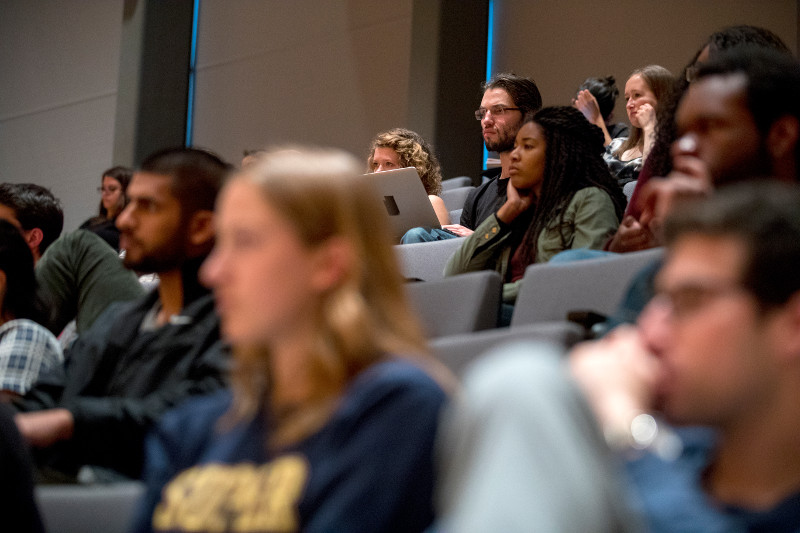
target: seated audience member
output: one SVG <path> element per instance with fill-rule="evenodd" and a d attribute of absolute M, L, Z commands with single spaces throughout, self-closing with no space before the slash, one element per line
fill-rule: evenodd
<path fill-rule="evenodd" d="M 0 511 L 3 515 L 3 525 L 5 530 L 11 532 L 44 533 L 45 529 L 37 509 L 34 491 L 33 466 L 28 450 L 14 423 L 14 412 L 12 408 L 0 401 Z"/>
<path fill-rule="evenodd" d="M 674 82 L 672 74 L 666 69 L 657 65 L 649 65 L 633 72 L 626 82 L 624 94 L 627 115 L 631 125 L 629 136 L 611 140 L 606 148 L 605 160 L 620 185 L 636 180 L 653 144 L 657 124 L 656 115 L 659 102 L 666 98 Z"/>
<path fill-rule="evenodd" d="M 117 166 L 105 171 L 102 175 L 101 186 L 97 189 L 101 196 L 101 200 L 98 215 L 89 219 L 81 225 L 79 229 L 85 229 L 97 234 L 115 250 L 119 252 L 119 231 L 115 224 L 116 219 L 127 203 L 126 191 L 132 175 L 132 171 L 125 167 Z"/>
<path fill-rule="evenodd" d="M 59 237 L 63 224 L 63 213 L 59 202 L 48 189 L 34 184 L 16 184 L 2 183 L 0 187 L 0 218 L 10 221 L 22 231 L 34 257 L 37 286 L 36 298 L 43 315 L 40 322 L 57 336 L 71 320 L 76 319 L 78 334 L 86 330 L 106 307 L 113 302 L 130 300 L 142 295 L 142 290 L 135 278 L 121 263 L 116 253 L 105 244 L 97 235 L 81 230 Z"/>
<path fill-rule="evenodd" d="M 800 131 L 800 104 L 791 97 L 800 87 L 800 65 L 792 55 L 768 49 L 743 46 L 719 54 L 698 68 L 692 83 L 681 99 L 675 115 L 676 139 L 672 148 L 673 169 L 666 179 L 652 181 L 643 197 L 641 222 L 657 226 L 668 211 L 673 197 L 706 193 L 712 188 L 758 176 L 772 176 L 786 182 L 798 182 L 798 151 Z"/>
<path fill-rule="evenodd" d="M 453 233 L 443 232 L 430 232 L 422 228 L 411 229 L 404 237 L 404 243 L 432 241 L 470 235 L 480 223 L 497 210 L 506 201 L 506 186 L 508 182 L 510 159 L 510 153 L 514 146 L 514 140 L 524 117 L 528 113 L 538 111 L 542 106 L 542 99 L 538 88 L 532 80 L 512 74 L 498 74 L 483 84 L 483 95 L 479 109 L 475 111 L 475 118 L 480 121 L 483 138 L 487 150 L 498 153 L 501 164 L 500 168 L 487 170 L 483 175 L 492 178 L 470 192 L 464 204 L 459 224 L 451 224 L 443 228 Z"/>
<path fill-rule="evenodd" d="M 602 159 L 602 131 L 588 122 L 579 111 L 571 107 L 550 107 L 528 116 L 517 134 L 514 148 L 509 155 L 510 182 L 507 187 L 507 199 L 495 214 L 490 215 L 462 245 L 449 260 L 445 269 L 446 275 L 486 269 L 497 270 L 504 279 L 503 302 L 513 304 L 526 268 L 529 264 L 546 262 L 558 252 L 573 248 L 599 248 L 616 229 L 625 206 L 625 198 Z"/>
<path fill-rule="evenodd" d="M 652 176 L 668 176 L 673 170 L 671 147 L 676 139 L 675 112 L 691 82 L 695 79 L 698 68 L 703 64 L 714 58 L 721 52 L 744 46 L 751 46 L 770 49 L 791 55 L 786 45 L 773 33 L 763 28 L 742 25 L 725 28 L 711 35 L 678 77 L 669 98 L 659 106 L 658 123 L 654 145 L 643 167 L 619 230 L 612 240 L 607 244 L 606 249 L 618 253 L 640 250 L 660 245 L 657 237 L 648 226 L 640 221 L 643 207 L 642 192 Z"/>
<path fill-rule="evenodd" d="M 218 320 L 210 293 L 198 283 L 197 271 L 214 242 L 213 209 L 215 198 L 229 167 L 213 154 L 184 148 L 160 151 L 145 160 L 128 187 L 130 202 L 117 219 L 128 268 L 160 274 L 159 288 L 137 301 L 112 306 L 69 348 L 66 367 L 62 373 L 48 373 L 23 397 L 13 402 L 21 412 L 15 419 L 22 434 L 31 445 L 39 449 L 39 465 L 73 476 L 82 465 L 95 465 L 133 478 L 140 475 L 144 434 L 166 409 L 187 397 L 223 387 L 227 358 L 219 347 Z"/>
<path fill-rule="evenodd" d="M 800 463 L 798 452 L 800 429 L 800 265 L 800 191 L 792 185 L 763 181 L 729 187 L 702 203 L 691 203 L 669 215 L 665 228 L 667 259 L 656 280 L 656 295 L 640 316 L 638 327 L 622 326 L 601 340 L 575 348 L 570 360 L 574 375 L 582 385 L 612 445 L 627 452 L 627 469 L 651 532 L 698 531 L 800 531 Z M 678 426 L 701 425 L 710 429 L 686 428 L 671 433 L 652 414 Z M 667 446 L 674 438 L 681 438 L 683 448 Z"/>
<path fill-rule="evenodd" d="M 111 303 L 133 300 L 143 296 L 145 291 L 133 271 L 126 268 L 116 252 L 96 234 L 85 230 L 78 230 L 59 237 L 47 250 L 36 264 L 37 296 L 41 308 L 46 311 L 43 324 L 52 332 L 57 335 L 74 319 L 76 324 L 76 331 L 79 336 L 87 330 Z"/>
<path fill-rule="evenodd" d="M 467 533 L 541 531 L 551 533 L 591 532 L 596 533 L 641 533 L 643 525 L 628 504 L 619 461 L 606 445 L 590 408 L 577 385 L 568 379 L 562 349 L 542 343 L 528 342 L 502 346 L 479 358 L 466 372 L 459 392 L 445 410 L 437 437 L 438 478 L 437 487 L 437 531 Z"/>
<path fill-rule="evenodd" d="M 9 183 L 0 183 L 0 218 L 9 221 L 20 229 L 32 253 L 36 263 L 49 246 L 59 237 L 63 228 L 63 213 L 60 203 L 49 189 L 32 183 L 13 184 Z"/>
<path fill-rule="evenodd" d="M 4 396 L 24 394 L 38 378 L 41 373 L 62 364 L 63 356 L 57 340 L 50 332 L 38 323 L 39 315 L 34 298 L 36 287 L 32 254 L 18 228 L 6 220 L 0 220 L 0 399 Z"/>
<path fill-rule="evenodd" d="M 615 104 L 620 92 L 617 87 L 613 76 L 608 76 L 604 78 L 591 77 L 586 79 L 579 88 L 576 97 L 573 101 L 573 106 L 582 112 L 589 122 L 599 127 L 603 130 L 605 141 L 603 146 L 608 146 L 614 138 L 629 136 L 629 127 L 623 123 L 612 123 Z"/>
<path fill-rule="evenodd" d="M 447 380 L 426 352 L 421 329 L 405 301 L 403 280 L 393 254 L 391 228 L 373 189 L 355 159 L 341 152 L 303 149 L 271 152 L 228 183 L 218 205 L 218 242 L 202 271 L 203 280 L 213 286 L 219 307 L 223 335 L 233 346 L 234 364 L 232 390 L 193 400 L 167 414 L 147 442 L 146 494 L 133 531 L 218 531 L 245 524 L 258 531 L 313 532 L 422 532 L 432 523 L 433 441 L 445 393 L 433 375 Z"/>
<path fill-rule="evenodd" d="M 657 179 L 650 182 L 642 199 L 643 210 L 639 220 L 656 235 L 663 219 L 669 213 L 676 198 L 713 194 L 713 190 L 752 177 L 772 176 L 784 182 L 797 182 L 800 123 L 800 105 L 793 96 L 800 91 L 800 63 L 789 54 L 761 48 L 739 47 L 719 54 L 698 70 L 694 80 L 680 102 L 676 117 L 679 138 L 674 145 L 674 169 L 666 179 Z M 614 321 L 628 321 L 637 315 L 652 294 L 652 288 L 645 275 L 629 293 Z M 650 278 L 657 268 L 651 268 L 649 272 Z"/>
<path fill-rule="evenodd" d="M 401 128 L 395 128 L 379 134 L 371 143 L 367 164 L 367 172 L 378 172 L 410 167 L 414 167 L 417 171 L 441 226 L 450 223 L 449 212 L 442 199 L 438 196 L 442 189 L 442 177 L 439 163 L 432 149 L 424 139 L 415 132 Z"/>

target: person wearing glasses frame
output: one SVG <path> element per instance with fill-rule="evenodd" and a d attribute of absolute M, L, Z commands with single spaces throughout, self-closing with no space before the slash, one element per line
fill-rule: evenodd
<path fill-rule="evenodd" d="M 126 190 L 132 176 L 132 170 L 122 166 L 115 166 L 102 173 L 101 184 L 97 191 L 101 198 L 98 210 L 98 215 L 87 220 L 79 227 L 97 234 L 113 248 L 119 252 L 119 239 L 120 233 L 115 224 L 117 217 L 127 204 Z"/>
<path fill-rule="evenodd" d="M 537 112 L 542 106 L 542 99 L 538 87 L 531 79 L 509 73 L 502 73 L 483 83 L 483 94 L 480 106 L 475 112 L 475 117 L 480 123 L 483 140 L 487 150 L 498 154 L 501 164 L 499 168 L 488 169 L 482 175 L 491 178 L 470 192 L 465 201 L 459 223 L 442 226 L 445 231 L 434 228 L 413 228 L 403 236 L 403 243 L 422 242 L 469 236 L 481 222 L 494 213 L 505 203 L 510 164 L 510 156 L 517 133 L 522 125 L 524 116 L 528 113 Z"/>

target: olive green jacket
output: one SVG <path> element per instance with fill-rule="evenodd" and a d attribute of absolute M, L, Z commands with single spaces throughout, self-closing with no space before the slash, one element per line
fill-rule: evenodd
<path fill-rule="evenodd" d="M 567 237 L 566 247 L 562 246 L 561 235 L 556 220 L 541 232 L 537 241 L 536 263 L 548 262 L 556 254 L 566 249 L 586 248 L 601 249 L 607 240 L 616 230 L 619 224 L 612 200 L 606 192 L 596 187 L 586 187 L 576 192 L 566 209 L 564 218 L 565 224 L 564 233 Z M 500 273 L 503 279 L 507 279 L 507 273 L 511 255 L 509 240 L 511 233 L 511 226 L 499 222 L 495 213 L 485 219 L 476 229 L 474 233 L 465 239 L 461 246 L 448 261 L 444 271 L 446 276 L 474 271 L 492 269 Z M 510 304 L 515 302 L 522 280 L 505 283 L 503 289 L 503 301 Z"/>

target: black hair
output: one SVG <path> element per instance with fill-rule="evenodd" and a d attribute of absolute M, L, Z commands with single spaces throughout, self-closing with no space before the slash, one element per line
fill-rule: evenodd
<path fill-rule="evenodd" d="M 2 313 L 5 318 L 18 319 L 29 319 L 38 321 L 41 317 L 35 304 L 36 281 L 34 271 L 34 262 L 32 253 L 19 229 L 9 221 L 0 219 L 0 269 L 5 275 L 5 293 L 2 298 Z"/>
<path fill-rule="evenodd" d="M 548 227 L 559 227 L 563 248 L 568 246 L 567 237 L 563 232 L 566 223 L 564 219 L 566 208 L 578 190 L 588 187 L 598 187 L 609 195 L 614 205 L 617 218 L 621 220 L 626 204 L 626 199 L 603 159 L 604 145 L 604 136 L 601 129 L 587 121 L 580 111 L 570 106 L 545 107 L 535 114 L 525 116 L 524 123 L 533 122 L 540 126 L 544 133 L 546 145 L 545 168 L 539 199 L 521 242 L 523 260 L 529 264 L 534 262 L 538 238 L 542 230 Z"/>
<path fill-rule="evenodd" d="M 690 83 L 687 79 L 687 71 L 697 67 L 697 59 L 707 45 L 712 60 L 718 53 L 744 46 L 750 46 L 774 50 L 791 56 L 791 52 L 783 41 L 776 34 L 764 28 L 747 25 L 729 26 L 712 34 L 707 40 L 697 51 L 676 80 L 669 96 L 657 111 L 657 122 L 656 139 L 649 155 L 647 163 L 650 167 L 654 176 L 666 176 L 672 169 L 672 161 L 670 151 L 672 142 L 677 138 L 677 130 L 675 124 L 675 113 L 682 97 L 688 88 Z"/>
<path fill-rule="evenodd" d="M 156 152 L 145 159 L 140 166 L 140 171 L 171 177 L 173 195 L 180 200 L 181 212 L 183 220 L 188 220 L 195 212 L 203 210 L 213 211 L 216 198 L 228 174 L 232 171 L 233 167 L 211 152 L 199 149 L 179 147 L 180 148 L 170 148 Z"/>
<path fill-rule="evenodd" d="M 59 237 L 63 229 L 63 211 L 59 201 L 50 190 L 42 186 L 30 183 L 1 183 L 0 188 L 0 205 L 4 205 L 14 210 L 15 216 L 24 230 L 28 231 L 38 227 L 44 235 L 38 247 L 40 255 Z"/>
<path fill-rule="evenodd" d="M 597 101 L 601 115 L 604 121 L 608 120 L 610 115 L 614 109 L 616 101 L 619 95 L 619 89 L 617 88 L 614 76 L 608 76 L 603 78 L 595 77 L 589 77 L 578 87 L 578 92 L 582 90 L 587 90 L 594 96 Z"/>
<path fill-rule="evenodd" d="M 515 106 L 520 108 L 523 116 L 529 113 L 538 111 L 542 106 L 542 98 L 539 89 L 533 80 L 510 73 L 499 73 L 490 79 L 482 84 L 483 93 L 490 89 L 502 89 L 506 91 L 513 101 Z"/>
<path fill-rule="evenodd" d="M 797 185 L 763 180 L 733 184 L 721 190 L 708 199 L 682 203 L 670 215 L 665 222 L 664 234 L 667 245 L 673 245 L 682 237 L 692 234 L 733 238 L 743 243 L 746 249 L 746 256 L 741 275 L 741 284 L 754 295 L 764 311 L 784 304 L 800 290 L 800 219 L 800 189 Z"/>

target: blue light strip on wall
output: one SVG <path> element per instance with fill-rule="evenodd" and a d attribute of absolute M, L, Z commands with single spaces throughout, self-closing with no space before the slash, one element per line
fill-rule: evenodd
<path fill-rule="evenodd" d="M 194 0 L 193 9 L 191 44 L 189 74 L 187 97 L 187 110 L 185 142 L 185 146 L 189 147 L 192 144 L 193 114 L 195 80 L 196 58 L 198 31 L 198 24 L 200 4 L 200 0 Z"/>
<path fill-rule="evenodd" d="M 486 68 L 486 75 L 485 77 L 487 81 L 492 77 L 492 72 L 493 66 L 492 62 L 493 50 L 493 40 L 494 18 L 494 0 L 490 0 L 488 8 L 488 20 L 487 45 Z M 486 167 L 486 162 L 488 158 L 488 152 L 484 143 L 483 154 L 484 170 Z"/>

